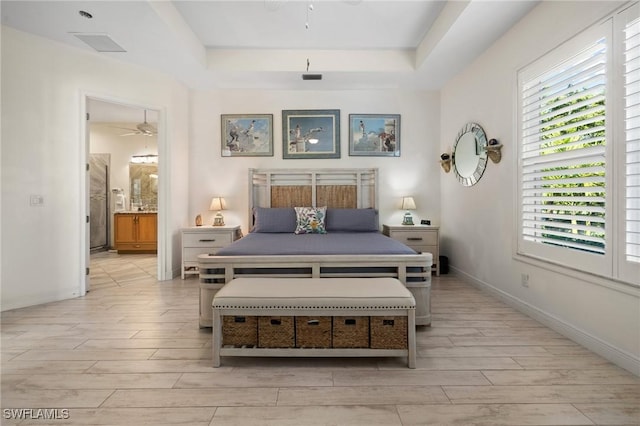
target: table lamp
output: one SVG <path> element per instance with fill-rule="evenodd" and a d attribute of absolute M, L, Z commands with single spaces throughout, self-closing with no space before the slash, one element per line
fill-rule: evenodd
<path fill-rule="evenodd" d="M 412 216 L 411 215 L 409 211 L 411 210 L 415 210 L 416 206 L 413 198 L 411 197 L 403 197 L 402 202 L 402 206 L 400 207 L 404 210 L 407 210 L 403 218 L 402 225 L 414 225 Z"/>
<path fill-rule="evenodd" d="M 213 197 L 210 204 L 209 210 L 217 212 L 214 218 L 213 226 L 224 226 L 224 219 L 221 213 L 222 210 L 226 209 L 226 204 L 224 198 L 220 197 Z"/>

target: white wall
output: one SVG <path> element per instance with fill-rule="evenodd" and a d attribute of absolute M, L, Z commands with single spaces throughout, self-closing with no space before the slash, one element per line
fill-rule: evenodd
<path fill-rule="evenodd" d="M 175 275 L 179 269 L 179 229 L 187 220 L 187 177 L 185 173 L 188 159 L 188 90 L 171 78 L 154 71 L 122 63 L 107 56 L 68 47 L 2 26 L 2 234 L 1 309 L 6 310 L 80 295 L 84 278 L 81 259 L 84 255 L 79 248 L 84 238 L 82 222 L 86 213 L 84 202 L 84 164 L 86 152 L 85 137 L 81 130 L 85 95 L 143 105 L 161 111 L 162 131 L 167 140 L 165 153 L 159 152 L 165 161 L 168 178 L 163 184 L 168 186 L 167 209 L 159 217 L 159 228 L 168 230 L 161 243 L 169 258 L 166 273 Z M 30 195 L 41 195 L 44 202 L 41 206 L 30 206 Z"/>
<path fill-rule="evenodd" d="M 544 2 L 538 6 L 468 68 L 447 84 L 441 92 L 441 151 L 445 151 L 453 145 L 457 132 L 467 121 L 475 121 L 483 126 L 489 138 L 496 138 L 504 144 L 502 162 L 498 164 L 489 163 L 482 179 L 476 186 L 466 188 L 458 184 L 452 172 L 442 177 L 442 231 L 441 252 L 448 256 L 452 267 L 473 282 L 491 290 L 533 315 L 628 369 L 640 375 L 640 295 L 638 291 L 611 281 L 519 261 L 514 258 L 515 249 L 514 228 L 516 207 L 515 188 L 517 174 L 515 148 L 516 74 L 517 70 L 615 9 L 621 3 L 609 2 L 589 2 L 589 8 L 582 2 Z M 529 274 L 529 288 L 521 287 L 522 273 Z"/>
<path fill-rule="evenodd" d="M 190 222 L 193 226 L 196 214 L 202 214 L 205 223 L 210 223 L 214 213 L 207 210 L 212 195 L 225 196 L 229 210 L 224 212 L 226 224 L 241 224 L 244 232 L 248 232 L 248 168 L 328 168 L 379 167 L 380 184 L 379 191 L 380 221 L 400 224 L 403 213 L 399 209 L 402 195 L 414 195 L 417 207 L 413 220 L 429 218 L 434 225 L 440 222 L 439 133 L 439 95 L 433 92 L 373 91 L 296 91 L 225 90 L 192 93 L 191 104 L 190 189 L 189 206 Z M 282 111 L 297 109 L 339 109 L 341 113 L 341 159 L 282 159 Z M 401 157 L 350 157 L 348 143 L 348 115 L 364 113 L 401 114 Z M 274 157 L 221 157 L 220 114 L 273 114 Z"/>

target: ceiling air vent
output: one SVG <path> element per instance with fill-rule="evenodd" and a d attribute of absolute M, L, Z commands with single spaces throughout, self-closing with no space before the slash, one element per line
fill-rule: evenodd
<path fill-rule="evenodd" d="M 103 34 L 75 33 L 70 33 L 94 49 L 99 52 L 126 52 L 126 50 L 119 45 L 108 36 L 109 35 Z"/>
<path fill-rule="evenodd" d="M 305 80 L 322 80 L 322 74 L 302 74 L 302 79 Z"/>

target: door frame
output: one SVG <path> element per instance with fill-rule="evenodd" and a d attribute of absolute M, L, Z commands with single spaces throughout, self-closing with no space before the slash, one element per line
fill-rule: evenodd
<path fill-rule="evenodd" d="M 169 178 L 170 162 L 165 123 L 166 109 L 161 106 L 146 104 L 142 102 L 89 92 L 82 92 L 80 103 L 80 134 L 84 138 L 80 144 L 79 167 L 81 171 L 80 182 L 80 203 L 82 211 L 80 217 L 80 273 L 82 278 L 80 282 L 80 294 L 83 295 L 90 290 L 90 275 L 85 273 L 90 266 L 90 233 L 88 220 L 89 210 L 89 174 L 87 170 L 90 151 L 90 131 L 87 118 L 89 111 L 89 100 L 93 100 L 146 110 L 154 110 L 158 112 L 157 138 L 158 156 L 158 198 L 157 213 L 158 217 L 157 274 L 158 280 L 167 280 L 173 278 L 167 271 L 167 265 L 172 265 L 168 237 L 170 233 L 168 228 L 171 202 L 170 204 Z"/>

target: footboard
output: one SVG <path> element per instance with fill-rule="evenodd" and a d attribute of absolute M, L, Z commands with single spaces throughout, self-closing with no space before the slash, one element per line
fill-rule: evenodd
<path fill-rule="evenodd" d="M 214 295 L 226 283 L 237 277 L 293 277 L 316 278 L 343 277 L 389 277 L 398 279 L 411 291 L 416 301 L 416 325 L 431 325 L 430 294 L 432 255 L 428 253 L 411 255 L 351 255 L 277 256 L 226 256 L 198 255 L 200 276 L 200 308 L 199 321 L 200 327 L 212 327 L 212 315 L 211 308 Z"/>

